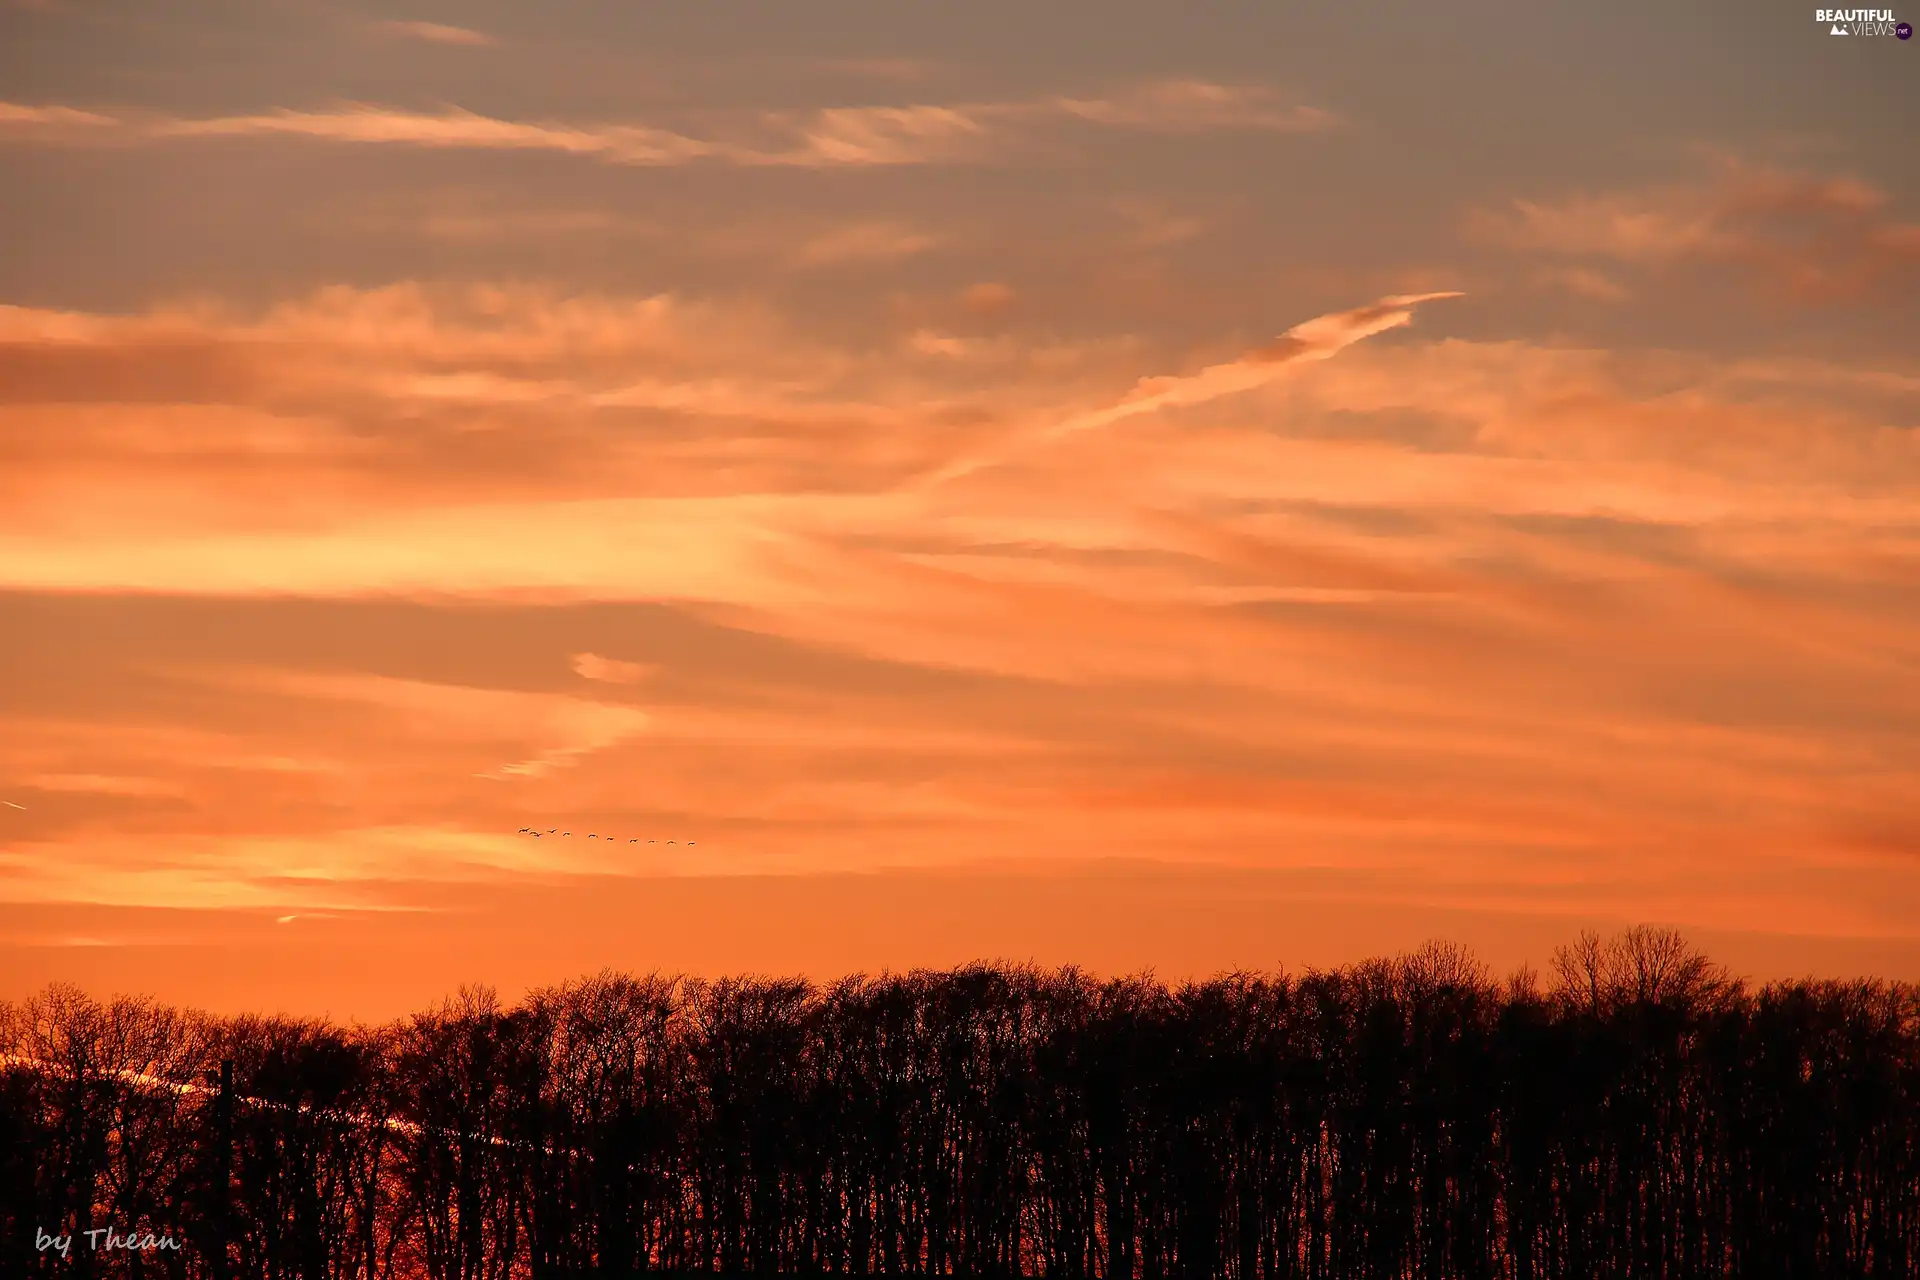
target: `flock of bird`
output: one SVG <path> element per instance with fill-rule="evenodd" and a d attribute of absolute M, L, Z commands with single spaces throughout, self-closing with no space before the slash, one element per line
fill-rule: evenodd
<path fill-rule="evenodd" d="M 572 833 L 554 828 L 548 829 L 544 832 L 534 828 L 522 827 L 515 834 L 528 835 L 534 838 L 541 838 L 551 835 L 571 837 Z M 586 839 L 606 839 L 612 842 L 618 842 L 619 837 L 611 836 L 600 837 L 597 833 L 588 833 Z M 643 843 L 639 838 L 628 838 L 627 843 Z M 674 845 L 680 842 L 673 840 L 666 840 L 665 845 Z M 696 845 L 695 841 L 690 840 L 685 842 L 688 848 Z M 646 839 L 644 843 L 658 843 L 653 839 Z"/>

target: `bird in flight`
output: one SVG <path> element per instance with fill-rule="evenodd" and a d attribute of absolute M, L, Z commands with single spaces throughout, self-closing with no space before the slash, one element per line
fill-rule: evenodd
<path fill-rule="evenodd" d="M 550 827 L 544 834 L 538 828 L 522 827 L 517 830 L 516 834 L 524 834 L 536 839 L 546 835 L 558 835 L 571 838 L 572 832 Z M 604 838 L 611 842 L 617 842 L 619 837 L 612 835 L 602 837 L 597 833 L 587 833 L 586 838 L 591 839 Z M 640 837 L 632 837 L 627 839 L 629 844 L 643 843 Z M 657 839 L 649 838 L 643 841 L 648 844 L 661 843 Z M 671 845 L 681 844 L 676 840 L 666 840 L 664 844 Z M 688 840 L 684 844 L 690 848 L 695 845 L 696 841 Z"/>

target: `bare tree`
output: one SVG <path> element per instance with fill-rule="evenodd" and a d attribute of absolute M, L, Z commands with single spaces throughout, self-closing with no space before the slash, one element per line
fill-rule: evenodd
<path fill-rule="evenodd" d="M 34 1232 L 148 1224 L 205 1246 L 228 1198 L 238 1280 L 515 1280 L 654 1272 L 1342 1278 L 1776 1275 L 1906 1277 L 1920 1271 L 1920 990 L 1879 981 L 1778 983 L 1749 990 L 1669 931 L 1637 928 L 1609 940 L 1588 934 L 1556 954 L 1545 992 L 1527 971 L 1497 982 L 1468 951 L 1442 944 L 1328 973 L 1238 974 L 1183 984 L 996 965 L 813 984 L 757 978 L 705 982 L 604 973 L 506 1006 L 482 988 L 389 1027 L 359 1029 L 288 1018 L 218 1019 L 56 987 L 0 1012 L 0 1216 L 13 1275 L 202 1280 L 214 1272 L 206 1249 L 149 1255 L 38 1251 Z M 231 1163 L 205 1074 L 224 1059 L 236 1066 Z"/>

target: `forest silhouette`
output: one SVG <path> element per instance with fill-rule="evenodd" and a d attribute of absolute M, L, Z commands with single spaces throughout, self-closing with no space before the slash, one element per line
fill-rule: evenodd
<path fill-rule="evenodd" d="M 1329 972 L 1230 975 L 1181 985 L 996 964 L 813 984 L 791 979 L 598 976 L 532 993 L 511 1008 L 482 988 L 383 1027 L 255 1015 L 224 1018 L 56 986 L 1 1011 L 0 1214 L 6 1276 L 491 1280 L 682 1273 L 1303 1277 L 1914 1277 L 1920 1265 L 1920 988 L 1874 980 L 1747 984 L 1666 931 L 1638 928 L 1606 942 L 1589 934 L 1558 952 L 1549 974 L 1495 979 L 1465 951 L 1445 944 Z M 185 1247 L 144 1253 L 36 1249 L 36 1234 L 107 1226 L 170 1235 Z"/>

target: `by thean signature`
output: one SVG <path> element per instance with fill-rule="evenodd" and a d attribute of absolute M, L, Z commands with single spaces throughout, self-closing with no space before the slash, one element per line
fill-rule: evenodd
<path fill-rule="evenodd" d="M 64 1235 L 50 1234 L 36 1227 L 36 1243 L 40 1252 L 55 1250 L 64 1258 L 70 1255 L 76 1236 L 87 1237 L 88 1247 L 94 1251 L 121 1249 L 133 1251 L 180 1250 L 181 1244 L 169 1235 L 157 1236 L 150 1232 L 130 1232 L 122 1235 L 113 1226 L 74 1232 Z"/>

